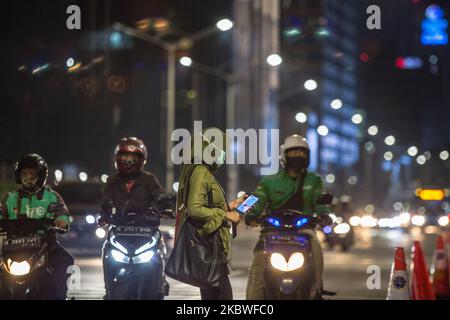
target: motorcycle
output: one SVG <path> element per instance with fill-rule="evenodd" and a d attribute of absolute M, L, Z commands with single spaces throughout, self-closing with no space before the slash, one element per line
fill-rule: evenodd
<path fill-rule="evenodd" d="M 160 218 L 174 218 L 171 210 L 157 208 L 162 207 L 155 204 L 142 212 L 129 211 L 116 214 L 114 208 L 106 219 L 109 228 L 102 252 L 102 256 L 107 293 L 105 298 L 109 300 L 161 300 L 169 294 L 169 286 L 165 279 L 164 270 L 167 253 L 163 234 L 159 228 L 160 224 Z"/>
<path fill-rule="evenodd" d="M 332 249 L 336 246 L 340 247 L 342 252 L 347 252 L 351 247 L 354 243 L 354 231 L 352 226 L 346 222 L 339 222 L 334 227 L 330 226 L 325 227 L 322 231 L 325 235 L 325 241 L 330 249 Z"/>
<path fill-rule="evenodd" d="M 1 299 L 10 300 L 32 300 L 46 298 L 40 285 L 40 279 L 51 276 L 51 270 L 48 266 L 48 254 L 56 232 L 61 233 L 67 232 L 67 230 L 58 228 L 54 225 L 53 219 L 32 219 L 19 217 L 17 220 L 4 220 L 0 221 L 0 232 L 2 235 L 2 247 L 0 265 L 1 274 L 0 289 L 0 295 Z M 51 212 L 52 208 L 49 207 L 48 211 Z M 54 209 L 58 206 L 55 204 Z"/>
<path fill-rule="evenodd" d="M 320 298 L 324 294 L 334 295 L 335 293 L 327 292 L 323 290 L 314 297 L 310 297 L 314 279 L 314 261 L 310 245 L 311 235 L 305 232 L 306 229 L 313 229 L 322 222 L 320 216 L 316 216 L 306 215 L 299 211 L 293 210 L 281 210 L 275 211 L 266 216 L 262 223 L 264 238 L 264 252 L 266 256 L 266 265 L 264 275 L 265 298 L 272 300 L 308 300 L 312 298 Z M 317 204 L 326 205 L 331 203 L 331 195 L 325 194 L 318 197 Z"/>

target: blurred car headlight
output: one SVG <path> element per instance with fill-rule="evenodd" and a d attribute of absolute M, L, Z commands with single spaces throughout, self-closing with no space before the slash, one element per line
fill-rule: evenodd
<path fill-rule="evenodd" d="M 385 228 L 389 226 L 389 219 L 387 218 L 382 218 L 378 220 L 378 226 L 381 228 Z"/>
<path fill-rule="evenodd" d="M 104 238 L 105 238 L 106 234 L 106 231 L 102 228 L 97 228 L 95 232 L 96 236 L 101 239 Z"/>
<path fill-rule="evenodd" d="M 96 221 L 95 217 L 92 215 L 87 215 L 85 218 L 86 222 L 89 224 L 94 224 Z"/>
<path fill-rule="evenodd" d="M 438 220 L 438 224 L 443 227 L 447 226 L 449 223 L 449 217 L 447 216 L 441 216 Z"/>
<path fill-rule="evenodd" d="M 352 216 L 349 220 L 350 225 L 354 227 L 359 226 L 361 223 L 361 217 L 357 216 Z"/>
<path fill-rule="evenodd" d="M 361 217 L 361 226 L 366 227 L 373 227 L 377 226 L 378 222 L 378 219 L 377 219 L 372 216 L 368 215 Z"/>
<path fill-rule="evenodd" d="M 341 223 L 334 227 L 334 232 L 337 234 L 347 234 L 350 230 L 350 225 L 346 223 Z"/>
<path fill-rule="evenodd" d="M 411 223 L 416 226 L 423 226 L 425 224 L 426 220 L 425 216 L 421 215 L 416 215 L 411 218 Z"/>
<path fill-rule="evenodd" d="M 402 224 L 406 224 L 410 223 L 411 219 L 411 217 L 410 213 L 406 212 L 404 212 L 399 215 L 399 218 Z"/>

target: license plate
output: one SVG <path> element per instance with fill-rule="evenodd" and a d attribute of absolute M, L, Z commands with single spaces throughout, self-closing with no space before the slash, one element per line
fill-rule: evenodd
<path fill-rule="evenodd" d="M 151 228 L 139 227 L 116 227 L 115 231 L 116 235 L 125 235 L 130 236 L 134 235 L 139 236 L 145 235 L 150 236 L 150 234 L 152 231 L 152 229 Z"/>
<path fill-rule="evenodd" d="M 27 237 L 11 239 L 5 239 L 3 242 L 3 250 L 7 249 L 8 250 L 30 249 L 35 248 L 39 248 L 41 244 L 41 237 L 39 236 L 30 236 L 32 237 Z"/>

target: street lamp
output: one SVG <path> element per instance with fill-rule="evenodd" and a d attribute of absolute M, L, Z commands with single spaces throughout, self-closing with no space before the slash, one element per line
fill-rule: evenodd
<path fill-rule="evenodd" d="M 69 68 L 73 66 L 74 66 L 75 62 L 75 60 L 71 57 L 69 58 L 68 58 L 66 62 L 66 66 Z"/>
<path fill-rule="evenodd" d="M 355 124 L 360 124 L 363 120 L 363 118 L 361 114 L 357 113 L 353 115 L 351 119 L 351 121 Z"/>
<path fill-rule="evenodd" d="M 418 152 L 418 148 L 416 146 L 413 146 L 409 147 L 407 151 L 408 155 L 410 155 L 412 157 L 416 156 Z"/>
<path fill-rule="evenodd" d="M 331 184 L 335 182 L 335 175 L 330 173 L 331 174 L 327 174 L 325 179 L 327 183 Z"/>
<path fill-rule="evenodd" d="M 113 28 L 130 36 L 135 37 L 147 42 L 154 44 L 167 51 L 168 62 L 167 73 L 167 112 L 166 135 L 166 187 L 169 188 L 173 185 L 174 179 L 174 166 L 171 160 L 171 148 L 173 144 L 171 140 L 171 135 L 175 128 L 175 106 L 176 84 L 176 75 L 175 71 L 176 61 L 176 53 L 180 48 L 184 48 L 187 43 L 191 44 L 196 41 L 201 40 L 218 32 L 230 30 L 233 26 L 231 20 L 223 19 L 215 25 L 194 33 L 175 42 L 168 42 L 156 37 L 118 22 L 113 24 Z"/>
<path fill-rule="evenodd" d="M 393 153 L 389 151 L 387 152 L 385 152 L 384 157 L 385 160 L 387 161 L 391 161 L 393 158 Z"/>
<path fill-rule="evenodd" d="M 275 67 L 281 64 L 283 60 L 280 55 L 276 54 L 272 54 L 268 56 L 266 60 L 268 64 L 274 67 Z"/>
<path fill-rule="evenodd" d="M 330 104 L 331 108 L 335 110 L 340 110 L 338 109 L 342 108 L 343 104 L 341 100 L 339 99 L 334 99 Z"/>
<path fill-rule="evenodd" d="M 386 145 L 390 146 L 394 145 L 396 141 L 394 136 L 390 135 L 391 136 L 386 137 L 384 141 Z"/>
<path fill-rule="evenodd" d="M 315 90 L 318 86 L 316 81 L 312 79 L 308 79 L 310 80 L 307 80 L 304 84 L 305 89 L 309 91 L 311 91 Z"/>
<path fill-rule="evenodd" d="M 297 122 L 301 123 L 305 123 L 307 120 L 307 115 L 305 113 L 301 112 L 300 112 L 296 114 L 295 118 Z"/>
<path fill-rule="evenodd" d="M 444 161 L 448 159 L 449 159 L 449 152 L 445 150 L 441 152 L 439 156 L 441 160 L 445 160 Z"/>
<path fill-rule="evenodd" d="M 317 130 L 318 134 L 322 136 L 327 136 L 329 132 L 329 129 L 324 125 L 322 125 L 317 128 Z"/>
<path fill-rule="evenodd" d="M 424 155 L 420 155 L 416 160 L 419 165 L 424 165 L 426 161 L 426 159 Z"/>
<path fill-rule="evenodd" d="M 369 127 L 368 130 L 368 134 L 372 136 L 374 136 L 378 134 L 378 130 L 379 131 L 377 126 L 373 125 Z"/>
<path fill-rule="evenodd" d="M 192 64 L 192 59 L 190 57 L 184 56 L 182 57 L 181 57 L 179 61 L 181 65 L 182 65 L 186 67 L 190 67 Z"/>
<path fill-rule="evenodd" d="M 227 19 L 223 19 L 219 21 L 218 21 L 216 25 L 217 28 L 222 31 L 226 31 L 230 30 L 233 26 L 233 22 L 231 20 Z"/>

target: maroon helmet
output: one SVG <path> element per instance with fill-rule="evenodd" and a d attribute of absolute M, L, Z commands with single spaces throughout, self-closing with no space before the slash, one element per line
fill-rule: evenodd
<path fill-rule="evenodd" d="M 121 139 L 121 140 L 115 149 L 115 164 L 116 168 L 121 174 L 130 175 L 136 174 L 142 171 L 147 159 L 147 149 L 142 140 L 134 137 L 127 137 Z M 133 154 L 137 155 L 139 159 L 137 162 L 130 160 L 124 160 L 122 156 L 124 154 Z"/>

